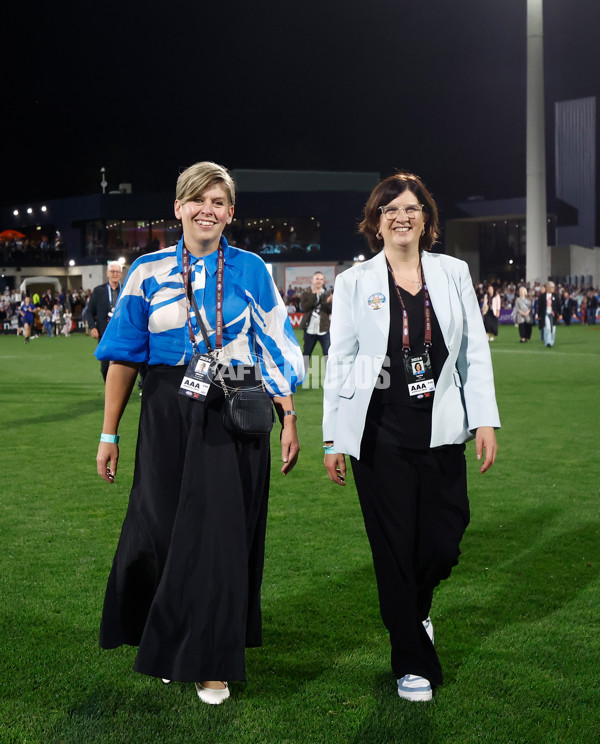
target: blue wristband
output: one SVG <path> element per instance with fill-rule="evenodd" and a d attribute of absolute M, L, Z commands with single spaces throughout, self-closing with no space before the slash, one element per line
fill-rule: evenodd
<path fill-rule="evenodd" d="M 324 444 L 323 450 L 324 448 L 324 452 L 326 455 L 331 454 L 340 454 L 335 449 L 333 445 L 325 446 Z"/>
<path fill-rule="evenodd" d="M 120 439 L 119 435 L 117 435 L 101 433 L 100 438 L 100 442 L 117 444 L 118 443 Z"/>

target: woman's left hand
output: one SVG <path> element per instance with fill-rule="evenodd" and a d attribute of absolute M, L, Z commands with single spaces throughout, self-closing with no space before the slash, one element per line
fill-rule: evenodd
<path fill-rule="evenodd" d="M 300 448 L 297 431 L 296 420 L 296 416 L 286 416 L 282 425 L 281 438 L 281 449 L 283 465 L 280 471 L 285 475 L 291 472 L 297 461 Z"/>
<path fill-rule="evenodd" d="M 495 462 L 497 450 L 497 443 L 494 428 L 485 426 L 486 427 L 479 427 L 476 432 L 476 449 L 477 459 L 480 460 L 485 452 L 485 457 L 479 473 L 485 473 Z"/>

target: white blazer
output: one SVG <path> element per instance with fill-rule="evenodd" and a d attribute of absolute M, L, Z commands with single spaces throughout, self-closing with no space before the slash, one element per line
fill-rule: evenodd
<path fill-rule="evenodd" d="M 361 442 L 369 401 L 386 357 L 390 323 L 390 303 L 387 264 L 383 250 L 372 259 L 355 266 L 339 275 L 335 282 L 330 333 L 331 337 L 324 387 L 323 440 L 334 442 L 335 450 L 359 458 Z M 500 428 L 489 345 L 467 263 L 453 257 L 422 251 L 422 268 L 431 300 L 449 354 L 439 376 L 433 401 L 431 447 L 462 443 L 473 438 L 476 429 L 481 426 Z"/>

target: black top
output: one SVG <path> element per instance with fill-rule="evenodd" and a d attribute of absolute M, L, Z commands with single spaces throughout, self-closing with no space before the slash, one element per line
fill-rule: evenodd
<path fill-rule="evenodd" d="M 398 298 L 391 273 L 389 273 L 390 323 L 387 352 L 389 364 L 385 363 L 373 393 L 368 411 L 363 438 L 386 444 L 390 444 L 413 449 L 429 449 L 431 434 L 431 418 L 433 398 L 416 399 L 409 396 L 404 366 L 404 354 L 402 346 L 402 307 Z M 424 291 L 420 290 L 415 296 L 399 288 L 408 314 L 411 355 L 423 352 L 425 348 Z M 433 306 L 431 310 L 432 328 L 432 344 L 429 351 L 434 379 L 436 383 L 448 353 Z"/>

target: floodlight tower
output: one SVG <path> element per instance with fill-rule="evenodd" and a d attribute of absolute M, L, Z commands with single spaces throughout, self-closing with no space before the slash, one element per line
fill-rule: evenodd
<path fill-rule="evenodd" d="M 547 235 L 546 179 L 545 156 L 544 76 L 543 63 L 543 0 L 527 0 L 527 131 L 526 154 L 526 279 L 530 282 L 546 282 L 550 273 L 550 259 Z"/>

